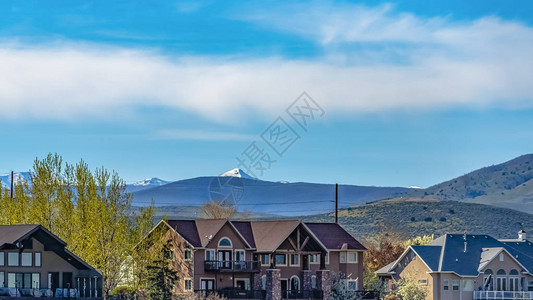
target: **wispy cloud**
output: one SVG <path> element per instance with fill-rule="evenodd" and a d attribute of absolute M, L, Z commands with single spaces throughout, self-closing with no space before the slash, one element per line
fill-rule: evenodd
<path fill-rule="evenodd" d="M 160 130 L 153 134 L 150 134 L 150 137 L 154 139 L 165 140 L 187 140 L 210 141 L 250 141 L 258 137 L 254 135 L 230 132 L 212 131 L 207 130 L 185 129 L 166 129 L 164 130 Z"/>
<path fill-rule="evenodd" d="M 76 119 L 103 115 L 112 118 L 126 109 L 147 106 L 155 106 L 192 112 L 218 122 L 234 122 L 237 115 L 240 122 L 247 113 L 271 117 L 279 113 L 302 91 L 307 91 L 329 112 L 368 112 L 392 109 L 419 109 L 452 106 L 533 106 L 533 55 L 533 29 L 523 24 L 490 17 L 464 22 L 457 22 L 444 18 L 422 18 L 412 14 L 397 12 L 389 5 L 371 7 L 325 2 L 315 2 L 311 5 L 283 5 L 269 12 L 247 12 L 246 20 L 271 28 L 307 37 L 325 48 L 327 54 L 321 58 L 289 59 L 281 57 L 243 58 L 162 55 L 156 52 L 94 45 L 87 46 L 68 42 L 57 45 L 0 44 L 0 118 Z M 175 137 L 187 137 L 185 133 L 176 132 Z M 366 47 L 377 44 L 381 47 Z"/>

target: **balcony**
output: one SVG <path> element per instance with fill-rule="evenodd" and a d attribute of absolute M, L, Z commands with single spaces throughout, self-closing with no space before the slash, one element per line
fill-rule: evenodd
<path fill-rule="evenodd" d="M 260 261 L 226 261 L 210 260 L 204 262 L 204 267 L 205 271 L 226 272 L 260 272 Z"/>
<path fill-rule="evenodd" d="M 494 299 L 505 300 L 528 300 L 533 299 L 533 291 L 478 291 L 474 291 L 474 300 L 490 300 Z"/>

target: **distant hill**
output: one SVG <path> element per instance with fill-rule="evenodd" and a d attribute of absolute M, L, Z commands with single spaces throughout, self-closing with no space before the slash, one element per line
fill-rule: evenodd
<path fill-rule="evenodd" d="M 155 177 L 151 178 L 150 178 L 139 181 L 132 184 L 127 184 L 126 189 L 127 192 L 132 193 L 138 191 L 156 187 L 170 183 L 171 182 L 167 181 Z"/>
<path fill-rule="evenodd" d="M 430 201 L 419 199 L 395 199 L 342 210 L 339 211 L 339 223 L 357 237 L 362 237 L 375 234 L 387 227 L 392 228 L 396 231 L 405 234 L 406 238 L 427 234 L 441 235 L 445 233 L 462 233 L 466 231 L 473 234 L 487 234 L 500 238 L 516 238 L 522 223 L 526 232 L 533 232 L 533 215 L 509 209 L 480 204 L 451 201 Z M 334 222 L 334 214 L 319 215 L 304 217 L 305 221 L 326 222 Z"/>
<path fill-rule="evenodd" d="M 209 200 L 224 198 L 229 201 L 236 203 L 240 211 L 251 210 L 255 213 L 295 216 L 329 212 L 334 210 L 335 185 L 330 184 L 273 182 L 226 176 L 222 177 L 201 177 L 177 181 L 161 186 L 133 192 L 133 205 L 141 206 L 148 205 L 153 198 L 156 206 L 198 206 Z M 387 198 L 394 198 L 411 189 L 399 187 L 383 187 L 344 185 L 339 186 L 340 207 L 345 208 Z"/>
<path fill-rule="evenodd" d="M 417 197 L 444 200 L 451 200 L 489 204 L 523 211 L 533 213 L 533 154 L 527 154 L 501 164 L 491 166 L 479 169 L 464 175 L 422 190 L 412 190 L 404 194 L 407 197 Z"/>

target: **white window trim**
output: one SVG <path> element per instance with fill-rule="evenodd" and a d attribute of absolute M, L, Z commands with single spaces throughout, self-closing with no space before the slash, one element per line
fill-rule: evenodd
<path fill-rule="evenodd" d="M 260 258 L 261 266 L 270 266 L 271 255 L 267 253 L 266 254 L 264 253 L 262 254 L 260 254 Z M 263 264 L 263 262 L 262 258 L 264 254 L 268 259 L 267 263 L 265 264 Z"/>
<path fill-rule="evenodd" d="M 460 281 L 458 280 L 452 280 L 452 289 L 450 290 L 454 291 L 460 291 Z M 456 286 L 459 288 L 456 290 L 454 289 L 455 285 Z"/>
<path fill-rule="evenodd" d="M 509 277 L 508 284 L 507 288 L 510 289 L 511 287 L 511 282 L 512 280 L 516 280 L 516 284 L 517 283 L 515 287 L 517 289 L 514 291 L 520 291 L 520 278 L 521 277 L 517 276 L 514 275 Z M 512 291 L 511 289 L 510 291 Z"/>
<path fill-rule="evenodd" d="M 216 253 L 215 249 L 205 249 L 204 254 L 204 260 L 207 261 L 208 261 L 207 256 L 207 252 L 212 252 L 213 254 L 213 259 L 211 259 L 216 261 L 217 260 Z"/>
<path fill-rule="evenodd" d="M 224 236 L 225 237 L 221 237 L 218 242 L 217 245 L 218 248 L 222 248 L 229 249 L 233 248 L 233 244 L 232 240 L 228 237 Z M 221 246 L 220 243 L 223 239 L 225 239 L 229 240 L 230 244 L 230 246 Z"/>
<path fill-rule="evenodd" d="M 358 279 L 346 279 L 346 290 L 349 291 L 356 291 L 358 286 Z M 354 290 L 350 289 L 349 288 L 350 285 L 348 284 L 351 282 L 355 282 L 355 286 L 356 288 Z"/>
<path fill-rule="evenodd" d="M 428 280 L 426 279 L 419 279 L 418 281 L 418 285 L 427 286 L 428 284 Z"/>
<path fill-rule="evenodd" d="M 274 257 L 273 258 L 276 266 L 288 266 L 288 258 L 286 253 L 274 253 Z M 285 264 L 278 264 L 276 260 L 276 256 L 279 255 L 284 255 L 285 257 Z"/>
<path fill-rule="evenodd" d="M 234 261 L 237 262 L 237 256 L 236 254 L 237 252 L 242 253 L 243 260 L 241 261 L 244 262 L 246 261 L 246 253 L 244 249 L 235 249 L 234 252 Z"/>
<path fill-rule="evenodd" d="M 313 255 L 309 255 L 309 264 L 320 264 L 320 254 L 311 254 Z M 316 262 L 311 262 L 311 256 L 316 256 L 317 258 Z"/>
<path fill-rule="evenodd" d="M 450 289 L 450 284 L 449 280 L 443 280 L 443 287 L 443 291 L 449 291 Z M 447 290 L 445 289 L 444 288 L 446 285 L 448 288 Z"/>
<path fill-rule="evenodd" d="M 294 267 L 298 267 L 302 264 L 300 264 L 301 256 L 297 253 L 290 253 L 289 256 L 289 265 Z M 292 264 L 292 255 L 297 255 L 298 257 L 298 263 L 296 264 Z"/>
<path fill-rule="evenodd" d="M 301 284 L 302 284 L 300 278 L 296 275 L 292 275 L 294 276 L 291 276 L 288 282 L 288 289 L 291 290 L 292 286 L 292 282 L 293 278 L 297 278 L 298 280 L 298 289 L 296 290 L 300 290 L 302 289 Z"/>
<path fill-rule="evenodd" d="M 184 260 L 187 261 L 192 261 L 193 259 L 193 253 L 192 249 L 187 248 L 183 250 L 185 251 L 183 253 L 184 257 Z M 186 258 L 186 254 L 184 253 L 189 252 L 190 252 L 190 258 Z"/>
<path fill-rule="evenodd" d="M 185 277 L 184 280 L 184 291 L 189 292 L 190 292 L 194 290 L 194 283 L 192 279 L 193 278 L 188 277 Z M 186 282 L 189 280 L 191 282 L 190 289 L 187 289 L 187 287 Z"/>
<path fill-rule="evenodd" d="M 352 252 L 347 252 L 346 257 L 347 263 L 358 263 L 358 252 L 356 252 L 350 251 Z M 354 261 L 350 260 L 350 255 L 351 253 L 355 253 L 355 259 Z"/>

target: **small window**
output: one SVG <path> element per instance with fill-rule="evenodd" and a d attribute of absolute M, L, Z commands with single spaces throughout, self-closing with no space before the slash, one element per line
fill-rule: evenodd
<path fill-rule="evenodd" d="M 290 265 L 293 266 L 299 266 L 299 254 L 290 254 Z"/>
<path fill-rule="evenodd" d="M 457 280 L 453 280 L 452 283 L 452 288 L 454 291 L 458 291 L 459 289 L 459 281 Z"/>
<path fill-rule="evenodd" d="M 309 255 L 309 263 L 312 264 L 318 264 L 320 259 L 320 255 L 318 254 L 311 254 L 313 255 Z"/>
<path fill-rule="evenodd" d="M 215 259 L 215 250 L 211 249 L 206 249 L 205 252 L 205 260 L 208 261 L 214 261 Z"/>
<path fill-rule="evenodd" d="M 192 251 L 189 249 L 185 249 L 184 252 L 184 259 L 187 260 L 191 260 L 192 258 Z"/>
<path fill-rule="evenodd" d="M 32 266 L 32 260 L 33 258 L 32 253 L 23 252 L 21 256 L 21 265 L 24 266 Z"/>
<path fill-rule="evenodd" d="M 500 269 L 497 271 L 497 275 L 506 275 L 506 271 L 504 269 Z"/>
<path fill-rule="evenodd" d="M 287 258 L 285 254 L 275 254 L 275 261 L 276 265 L 287 265 L 287 263 L 286 258 Z"/>
<path fill-rule="evenodd" d="M 238 262 L 244 262 L 245 260 L 245 251 L 243 250 L 236 250 L 235 253 L 235 261 Z"/>
<path fill-rule="evenodd" d="M 358 261 L 357 256 L 357 252 L 348 252 L 347 258 L 348 263 L 357 263 Z"/>
<path fill-rule="evenodd" d="M 316 275 L 312 275 L 311 280 L 312 289 L 316 289 L 317 287 L 317 279 Z"/>
<path fill-rule="evenodd" d="M 445 291 L 449 290 L 449 280 L 444 280 L 443 283 L 443 290 L 447 290 Z"/>
<path fill-rule="evenodd" d="M 350 291 L 356 291 L 357 289 L 357 280 L 354 280 L 351 279 L 347 280 L 347 290 Z"/>
<path fill-rule="evenodd" d="M 231 241 L 227 238 L 222 238 L 219 242 L 219 247 L 230 247 L 232 246 Z"/>
<path fill-rule="evenodd" d="M 185 279 L 185 290 L 188 291 L 192 291 L 192 280 L 190 279 Z"/>
<path fill-rule="evenodd" d="M 519 274 L 518 270 L 514 269 L 512 269 L 509 274 L 510 275 L 519 275 Z"/>
<path fill-rule="evenodd" d="M 5 264 L 5 256 L 4 252 L 0 252 L 0 266 L 4 266 Z M 0 287 L 3 287 L 3 285 L 0 285 Z"/>
<path fill-rule="evenodd" d="M 261 254 L 261 265 L 266 266 L 270 265 L 270 258 L 269 254 Z"/>
<path fill-rule="evenodd" d="M 264 275 L 261 277 L 262 283 L 262 289 L 265 290 L 266 290 L 266 275 Z"/>
<path fill-rule="evenodd" d="M 347 253 L 345 252 L 340 252 L 340 253 L 339 256 L 340 254 L 339 260 L 340 258 L 340 263 L 346 263 L 346 259 Z"/>
<path fill-rule="evenodd" d="M 19 266 L 19 253 L 17 252 L 8 252 L 8 266 Z"/>
<path fill-rule="evenodd" d="M 504 260 L 504 253 L 503 252 L 499 254 L 499 261 L 503 262 Z"/>
<path fill-rule="evenodd" d="M 40 252 L 36 252 L 34 255 L 34 266 L 39 267 L 41 267 L 41 254 Z"/>
<path fill-rule="evenodd" d="M 40 273 L 32 273 L 31 278 L 32 283 L 31 284 L 31 288 L 36 289 L 40 289 Z"/>
<path fill-rule="evenodd" d="M 428 284 L 426 279 L 421 279 L 423 280 L 418 280 L 418 284 L 421 285 L 425 286 L 426 285 Z"/>

